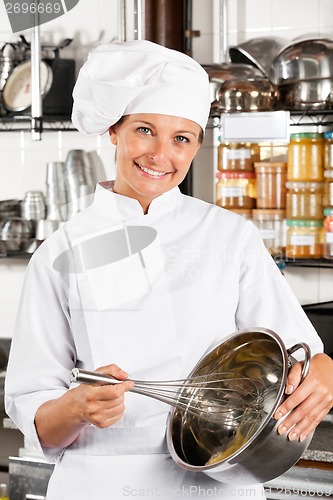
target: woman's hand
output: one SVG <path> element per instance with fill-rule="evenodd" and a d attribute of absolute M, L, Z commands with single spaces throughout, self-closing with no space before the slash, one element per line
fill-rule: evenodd
<path fill-rule="evenodd" d="M 123 415 L 125 409 L 124 400 L 124 393 L 132 388 L 134 382 L 126 381 L 127 373 L 123 371 L 115 364 L 111 364 L 97 369 L 96 371 L 105 375 L 110 375 L 120 380 L 124 380 L 124 382 L 113 386 L 111 385 L 81 384 L 76 388 L 75 400 L 82 420 L 91 424 L 97 427 L 103 428 L 111 426 L 119 420 Z"/>
<path fill-rule="evenodd" d="M 57 399 L 48 401 L 38 408 L 35 418 L 35 426 L 42 446 L 50 448 L 63 448 L 73 443 L 80 433 L 89 423 L 101 428 L 109 427 L 118 421 L 122 416 L 124 412 L 124 393 L 132 388 L 134 382 L 126 381 L 127 374 L 121 370 L 117 365 L 112 364 L 99 368 L 97 371 L 104 374 L 113 376 L 123 382 L 114 386 L 106 385 L 94 385 L 82 384 L 68 391 L 62 396 Z"/>
<path fill-rule="evenodd" d="M 290 370 L 287 381 L 286 392 L 289 395 L 282 405 L 276 410 L 274 417 L 278 420 L 284 416 L 289 412 L 292 412 L 281 423 L 278 428 L 278 433 L 283 434 L 288 433 L 288 439 L 293 440 L 298 438 L 302 441 L 312 432 L 333 406 L 333 360 L 325 354 L 320 353 L 315 355 L 311 360 L 309 373 L 300 385 L 302 366 L 301 362 L 296 363 Z"/>

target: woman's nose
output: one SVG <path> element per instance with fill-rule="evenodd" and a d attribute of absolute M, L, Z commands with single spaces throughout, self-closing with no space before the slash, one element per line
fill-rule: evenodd
<path fill-rule="evenodd" d="M 156 145 L 153 151 L 148 156 L 149 158 L 153 160 L 156 165 L 163 165 L 169 162 L 169 153 L 167 145 L 161 143 L 157 145 Z"/>

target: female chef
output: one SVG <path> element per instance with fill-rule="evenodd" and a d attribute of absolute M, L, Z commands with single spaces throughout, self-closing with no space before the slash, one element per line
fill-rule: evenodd
<path fill-rule="evenodd" d="M 211 497 L 225 499 L 263 496 L 262 485 L 228 485 L 212 480 L 202 473 L 192 473 L 179 468 L 168 455 L 165 438 L 166 422 L 169 408 L 165 404 L 128 392 L 132 385 L 126 376 L 136 379 L 174 379 L 185 377 L 204 353 L 236 330 L 259 326 L 269 328 L 279 334 L 288 348 L 301 340 L 310 345 L 313 355 L 309 376 L 299 386 L 301 362 L 290 371 L 287 388 L 290 395 L 276 412 L 276 419 L 293 409 L 278 429 L 290 439 L 304 439 L 331 408 L 333 397 L 333 361 L 322 353 L 321 342 L 264 246 L 258 231 L 251 222 L 216 206 L 181 194 L 178 188 L 200 146 L 210 107 L 208 78 L 201 66 L 188 56 L 146 41 L 102 45 L 92 52 L 80 72 L 74 92 L 73 122 L 84 134 L 102 134 L 108 132 L 117 152 L 116 180 L 98 184 L 93 204 L 68 221 L 39 248 L 29 263 L 10 355 L 6 385 L 6 411 L 24 434 L 55 466 L 47 494 L 48 500 L 103 500 L 137 496 L 163 499 Z M 70 373 L 74 366 L 113 375 L 125 382 L 116 386 L 69 385 Z"/>

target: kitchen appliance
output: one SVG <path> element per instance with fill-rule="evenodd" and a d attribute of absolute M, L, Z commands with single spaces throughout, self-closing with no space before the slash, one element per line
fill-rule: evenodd
<path fill-rule="evenodd" d="M 282 474 L 293 466 L 299 459 L 311 440 L 312 433 L 302 443 L 298 440 L 290 441 L 287 436 L 278 434 L 277 429 L 283 418 L 276 422 L 273 418 L 274 412 L 284 400 L 288 369 L 295 361 L 291 354 L 301 348 L 305 351 L 305 361 L 303 366 L 302 381 L 307 374 L 309 368 L 310 350 L 306 344 L 297 344 L 290 349 L 286 350 L 280 338 L 270 330 L 261 328 L 243 330 L 230 336 L 202 358 L 194 368 L 189 377 L 208 374 L 212 371 L 232 372 L 236 375 L 249 376 L 258 380 L 262 385 L 263 407 L 264 411 L 258 414 L 256 419 L 248 419 L 236 420 L 237 412 L 230 414 L 229 422 L 221 423 L 204 420 L 183 410 L 176 408 L 171 410 L 167 430 L 167 442 L 171 456 L 179 466 L 189 471 L 202 472 L 215 479 L 226 483 L 249 484 L 267 481 Z M 186 384 L 180 394 L 188 392 Z"/>

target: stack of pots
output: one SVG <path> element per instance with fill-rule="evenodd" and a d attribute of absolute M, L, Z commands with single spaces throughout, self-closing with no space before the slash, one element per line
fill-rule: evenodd
<path fill-rule="evenodd" d="M 287 162 L 281 162 L 261 161 L 254 164 L 256 176 L 257 203 L 257 207 L 252 213 L 253 221 L 260 230 L 265 245 L 271 254 L 276 257 L 283 257 L 286 245 L 286 192 L 287 166 Z"/>
<path fill-rule="evenodd" d="M 222 207 L 238 213 L 245 217 L 250 219 L 252 215 L 252 210 L 256 205 L 256 190 L 254 164 L 260 157 L 260 149 L 258 144 L 246 143 L 220 143 L 218 150 L 218 166 L 216 190 L 216 204 Z"/>
<path fill-rule="evenodd" d="M 288 147 L 287 192 L 287 241 L 286 254 L 287 258 L 298 259 L 321 258 L 323 254 L 323 206 L 324 184 L 324 149 L 325 139 L 323 134 L 317 133 L 299 133 L 291 135 Z"/>
<path fill-rule="evenodd" d="M 324 148 L 324 177 L 325 181 L 324 188 L 324 239 L 323 256 L 324 258 L 333 259 L 333 131 L 329 131 L 324 134 L 325 141 Z"/>

